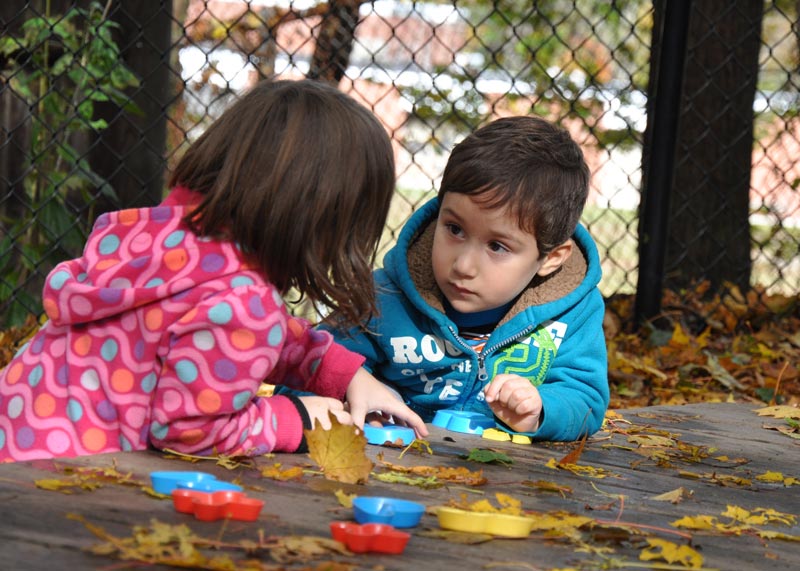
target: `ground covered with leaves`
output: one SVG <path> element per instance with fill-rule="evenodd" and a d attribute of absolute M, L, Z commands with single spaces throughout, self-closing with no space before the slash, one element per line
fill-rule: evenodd
<path fill-rule="evenodd" d="M 658 317 L 643 325 L 633 325 L 633 295 L 608 299 L 605 324 L 609 361 L 609 380 L 611 388 L 611 409 L 702 402 L 744 402 L 793 405 L 800 405 L 800 303 L 797 296 L 765 295 L 755 290 L 744 294 L 732 287 L 723 295 L 709 293 L 707 283 L 690 290 L 666 293 L 662 305 L 663 311 Z"/>
<path fill-rule="evenodd" d="M 690 290 L 665 293 L 660 316 L 641 326 L 633 322 L 634 296 L 614 296 L 607 301 L 605 328 L 608 350 L 612 409 L 700 402 L 746 402 L 800 406 L 800 303 L 797 296 L 766 295 L 757 291 L 742 293 L 731 287 L 723 294 L 710 294 L 708 284 L 702 284 Z M 33 315 L 25 326 L 0 331 L 0 368 L 10 360 L 20 345 L 36 331 L 38 324 Z"/>

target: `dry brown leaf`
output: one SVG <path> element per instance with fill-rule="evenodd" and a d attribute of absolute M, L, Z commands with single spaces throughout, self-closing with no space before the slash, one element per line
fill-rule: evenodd
<path fill-rule="evenodd" d="M 374 464 L 367 458 L 365 452 L 367 441 L 362 432 L 352 425 L 343 425 L 331 414 L 331 426 L 330 430 L 325 430 L 317 423 L 312 430 L 304 430 L 310 456 L 321 469 L 326 479 L 353 484 L 366 483 Z"/>
<path fill-rule="evenodd" d="M 558 461 L 559 464 L 566 465 L 572 465 L 577 464 L 583 451 L 588 438 L 588 433 L 583 435 L 583 437 L 578 444 L 578 446 L 572 450 Z"/>
<path fill-rule="evenodd" d="M 345 555 L 350 553 L 343 544 L 332 539 L 313 536 L 285 536 L 276 538 L 277 544 L 270 548 L 270 554 L 277 562 L 284 563 L 304 562 L 317 558 L 334 554 Z"/>
<path fill-rule="evenodd" d="M 482 533 L 472 533 L 438 529 L 426 530 L 415 532 L 415 535 L 419 536 L 445 540 L 453 543 L 462 544 L 478 544 L 493 540 L 494 536 Z"/>

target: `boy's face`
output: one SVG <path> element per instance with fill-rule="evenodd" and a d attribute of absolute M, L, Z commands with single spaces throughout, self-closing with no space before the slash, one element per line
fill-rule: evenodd
<path fill-rule="evenodd" d="M 520 229 L 515 218 L 507 208 L 488 208 L 467 195 L 449 192 L 443 197 L 436 226 L 432 254 L 433 273 L 437 284 L 453 308 L 462 313 L 472 313 L 502 306 L 517 297 L 537 274 L 545 275 L 555 270 L 566 258 L 552 260 L 550 254 L 541 260 L 535 236 Z"/>

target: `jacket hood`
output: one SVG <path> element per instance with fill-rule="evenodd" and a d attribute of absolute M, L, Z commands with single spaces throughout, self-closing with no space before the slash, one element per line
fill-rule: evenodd
<path fill-rule="evenodd" d="M 132 209 L 103 214 L 97 219 L 81 257 L 61 263 L 49 275 L 44 287 L 43 306 L 50 320 L 56 325 L 74 325 L 104 319 L 165 298 L 177 295 L 203 281 L 219 278 L 230 271 L 242 269 L 238 251 L 229 244 L 196 237 L 182 221 L 199 196 L 184 189 L 175 189 L 159 207 Z"/>
<path fill-rule="evenodd" d="M 384 269 L 387 275 L 421 311 L 438 320 L 445 310 L 441 300 L 442 295 L 435 281 L 431 264 L 431 254 L 436 220 L 439 208 L 438 198 L 434 198 L 413 214 L 402 230 L 395 247 L 386 254 L 384 261 Z M 561 268 L 545 277 L 536 276 L 519 296 L 514 304 L 499 323 L 505 323 L 522 312 L 531 311 L 541 314 L 540 318 L 547 318 L 566 309 L 582 298 L 599 283 L 601 275 L 599 257 L 593 241 L 584 227 L 579 225 L 572 237 L 578 247 Z"/>

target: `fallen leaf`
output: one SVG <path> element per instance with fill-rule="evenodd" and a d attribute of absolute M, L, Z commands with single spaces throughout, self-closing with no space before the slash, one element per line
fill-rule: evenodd
<path fill-rule="evenodd" d="M 518 516 L 524 515 L 521 500 L 509 495 L 497 492 L 495 497 L 500 507 L 496 507 L 487 499 L 483 499 L 473 502 L 468 502 L 464 494 L 461 495 L 460 500 L 451 500 L 448 505 L 463 510 L 484 513 L 501 513 Z"/>
<path fill-rule="evenodd" d="M 780 472 L 769 471 L 763 474 L 757 475 L 755 479 L 759 481 L 777 483 L 783 483 L 784 479 L 783 474 Z"/>
<path fill-rule="evenodd" d="M 467 455 L 461 455 L 468 460 L 481 463 L 495 463 L 505 465 L 507 466 L 513 463 L 513 459 L 504 453 L 486 449 L 472 448 Z"/>
<path fill-rule="evenodd" d="M 775 430 L 791 438 L 796 439 L 800 439 L 800 428 L 790 424 L 784 425 L 763 425 L 762 428 L 770 430 Z"/>
<path fill-rule="evenodd" d="M 454 543 L 467 545 L 478 544 L 493 540 L 495 537 L 489 534 L 463 532 L 439 529 L 437 530 L 423 530 L 415 532 L 414 536 L 429 537 L 427 538 L 442 539 Z"/>
<path fill-rule="evenodd" d="M 352 508 L 353 501 L 357 496 L 357 494 L 348 494 L 341 489 L 337 489 L 335 492 L 335 495 L 341 506 L 348 508 Z"/>
<path fill-rule="evenodd" d="M 286 468 L 283 468 L 281 463 L 276 463 L 271 466 L 267 467 L 261 469 L 261 475 L 264 477 L 279 481 L 284 481 L 300 479 L 303 475 L 303 468 L 299 466 L 294 466 Z"/>
<path fill-rule="evenodd" d="M 552 457 L 545 465 L 547 467 L 553 469 L 560 469 L 565 470 L 577 475 L 582 475 L 594 478 L 602 479 L 612 475 L 611 473 L 601 468 L 590 466 L 579 465 L 575 464 L 558 462 Z"/>
<path fill-rule="evenodd" d="M 571 487 L 544 480 L 538 480 L 534 481 L 526 480 L 520 483 L 524 486 L 531 487 L 541 491 L 558 493 L 563 497 L 573 492 Z"/>
<path fill-rule="evenodd" d="M 578 446 L 560 459 L 558 463 L 564 465 L 572 465 L 577 464 L 584 449 L 586 442 L 588 438 L 588 433 L 583 435 L 583 437 L 578 444 Z"/>
<path fill-rule="evenodd" d="M 423 454 L 433 455 L 433 451 L 428 441 L 420 439 L 415 439 L 407 446 L 403 450 L 400 454 L 398 458 L 402 458 L 406 452 L 413 450 Z"/>
<path fill-rule="evenodd" d="M 367 458 L 365 452 L 367 441 L 362 432 L 352 425 L 341 425 L 334 415 L 330 414 L 331 426 L 330 430 L 324 430 L 318 422 L 312 430 L 304 430 L 310 458 L 315 461 L 322 471 L 325 478 L 350 484 L 365 483 L 368 479 L 374 464 Z"/>
<path fill-rule="evenodd" d="M 673 504 L 677 504 L 687 497 L 691 497 L 694 492 L 688 491 L 683 487 L 676 488 L 677 489 L 654 496 L 653 495 L 650 499 L 657 501 L 668 501 Z"/>
<path fill-rule="evenodd" d="M 645 561 L 662 560 L 672 564 L 677 563 L 684 566 L 689 569 L 698 569 L 702 568 L 703 562 L 703 557 L 695 550 L 687 545 L 678 545 L 669 541 L 656 538 L 647 538 L 649 548 L 643 550 L 640 554 L 640 560 Z"/>
<path fill-rule="evenodd" d="M 776 418 L 785 418 L 800 419 L 800 408 L 782 405 L 784 406 L 770 406 L 753 410 L 760 416 L 768 416 Z"/>
<path fill-rule="evenodd" d="M 464 467 L 422 466 L 407 467 L 387 462 L 383 462 L 382 467 L 391 471 L 428 478 L 433 477 L 440 481 L 470 486 L 476 486 L 486 484 L 487 480 L 483 475 L 482 470 L 475 471 L 471 471 Z"/>
<path fill-rule="evenodd" d="M 534 520 L 532 531 L 537 531 L 544 532 L 549 537 L 562 537 L 571 538 L 574 540 L 580 540 L 582 536 L 580 528 L 591 525 L 596 521 L 591 518 L 561 511 L 554 511 L 552 512 L 536 513 L 528 512 L 528 516 Z"/>
<path fill-rule="evenodd" d="M 284 536 L 276 538 L 277 542 L 269 551 L 272 558 L 281 563 L 287 563 L 302 562 L 333 554 L 346 555 L 350 553 L 342 543 L 331 539 L 313 536 Z"/>
<path fill-rule="evenodd" d="M 433 489 L 441 487 L 445 484 L 433 476 L 426 477 L 416 476 L 410 476 L 406 474 L 391 471 L 378 474 L 373 474 L 374 478 L 382 482 L 402 484 L 419 487 L 425 489 Z"/>

